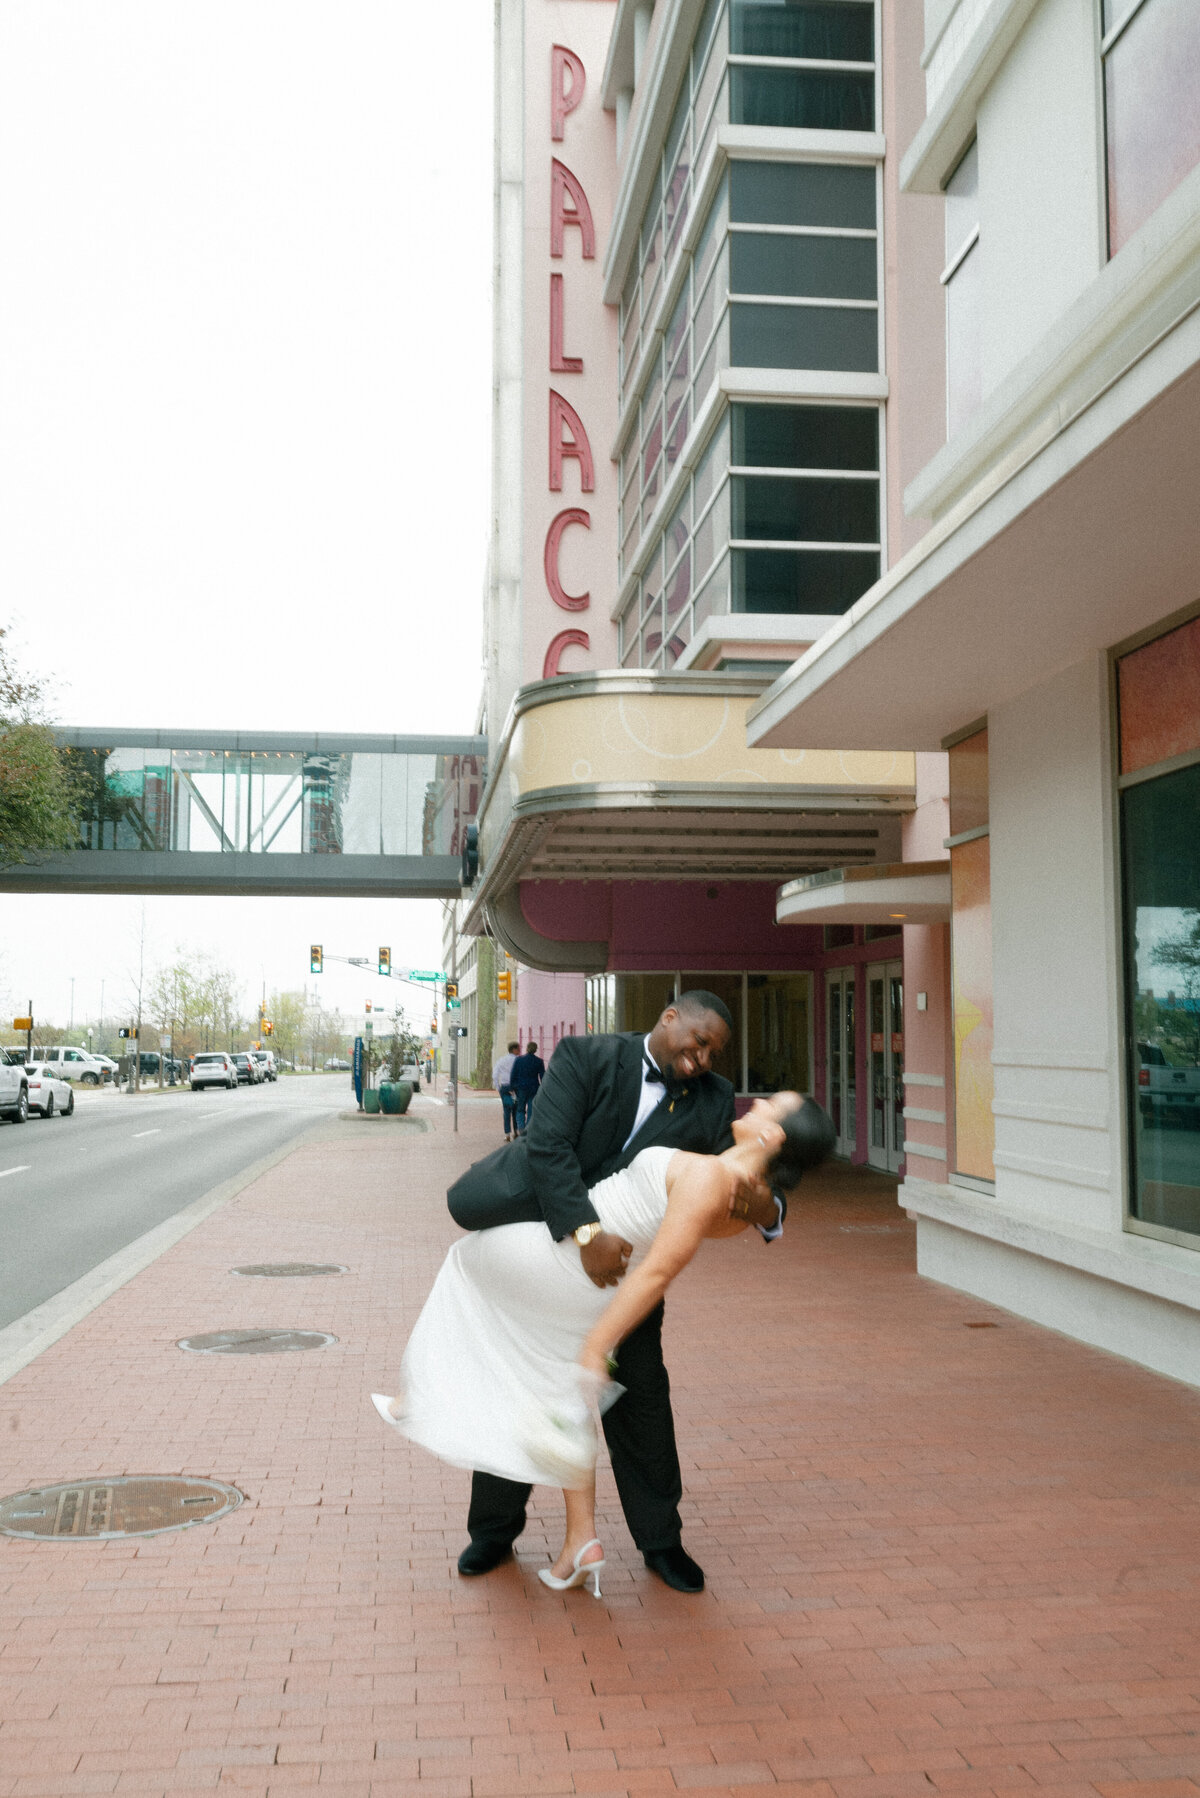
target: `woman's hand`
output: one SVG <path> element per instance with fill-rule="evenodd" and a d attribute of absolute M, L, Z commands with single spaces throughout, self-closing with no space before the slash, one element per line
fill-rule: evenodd
<path fill-rule="evenodd" d="M 778 1223 L 778 1207 L 769 1186 L 763 1180 L 744 1180 L 738 1182 L 731 1196 L 729 1206 L 729 1218 L 738 1222 L 771 1229 Z"/>
<path fill-rule="evenodd" d="M 607 1383 L 611 1376 L 608 1355 L 601 1349 L 590 1346 L 586 1341 L 579 1355 L 579 1365 L 584 1374 L 602 1384 Z"/>

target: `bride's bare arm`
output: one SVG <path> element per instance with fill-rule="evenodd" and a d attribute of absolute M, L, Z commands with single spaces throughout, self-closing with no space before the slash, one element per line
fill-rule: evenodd
<path fill-rule="evenodd" d="M 583 1363 L 602 1373 L 607 1355 L 656 1307 L 673 1279 L 692 1258 L 707 1235 L 737 1233 L 721 1226 L 729 1226 L 730 1173 L 721 1159 L 678 1152 L 667 1174 L 668 1200 L 665 1215 L 644 1261 L 631 1271 L 586 1338 L 581 1355 Z"/>

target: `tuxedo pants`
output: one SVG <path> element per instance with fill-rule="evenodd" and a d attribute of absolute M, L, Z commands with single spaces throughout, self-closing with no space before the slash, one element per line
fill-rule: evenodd
<path fill-rule="evenodd" d="M 682 1486 L 670 1400 L 669 1378 L 663 1361 L 661 1335 L 664 1309 L 662 1303 L 620 1344 L 617 1376 L 627 1391 L 604 1415 L 603 1424 L 618 1492 L 631 1535 L 639 1551 L 646 1553 L 677 1546 L 681 1538 L 680 1502 Z M 468 1529 L 473 1542 L 511 1545 L 524 1529 L 531 1486 L 478 1471 L 473 1473 Z"/>

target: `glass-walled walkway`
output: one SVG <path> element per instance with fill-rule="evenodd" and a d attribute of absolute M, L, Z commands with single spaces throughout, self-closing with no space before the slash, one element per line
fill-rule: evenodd
<path fill-rule="evenodd" d="M 456 894 L 467 825 L 474 821 L 482 788 L 486 740 L 478 737 L 330 736 L 63 729 L 59 738 L 75 752 L 80 776 L 79 846 L 74 854 L 11 872 L 9 884 L 26 890 L 397 891 Z"/>

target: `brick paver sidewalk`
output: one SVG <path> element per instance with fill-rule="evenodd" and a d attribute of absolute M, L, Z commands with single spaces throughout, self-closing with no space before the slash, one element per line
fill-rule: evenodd
<path fill-rule="evenodd" d="M 479 1581 L 457 1578 L 468 1477 L 428 1459 L 379 1425 L 365 1397 L 394 1374 L 406 1333 L 453 1231 L 442 1198 L 449 1177 L 497 1137 L 498 1108 L 467 1102 L 457 1140 L 445 1112 L 425 1105 L 426 1134 L 394 1123 L 337 1122 L 243 1192 L 0 1390 L 0 1493 L 91 1474 L 197 1472 L 238 1485 L 248 1502 L 222 1521 L 139 1541 L 0 1542 L 0 1798 L 231 1792 L 323 1798 L 522 1798 L 526 1794 L 642 1795 L 694 1790 L 743 1798 L 907 1798 L 914 1793 L 1179 1798 L 1200 1793 L 1200 1395 L 917 1279 L 911 1232 L 886 1181 L 838 1168 L 809 1185 L 781 1244 L 711 1244 L 670 1296 L 668 1342 L 686 1484 L 685 1542 L 709 1573 L 705 1595 L 683 1598 L 654 1581 L 631 1548 L 606 1474 L 600 1495 L 609 1566 L 604 1599 L 547 1593 L 534 1578 L 559 1525 L 558 1500 L 542 1492 L 516 1562 Z M 194 1331 L 260 1324 L 330 1330 L 338 1344 L 318 1352 L 243 1359 L 189 1357 L 173 1345 Z M 233 1265 L 270 1259 L 345 1262 L 344 1278 L 260 1282 L 231 1276 Z"/>

